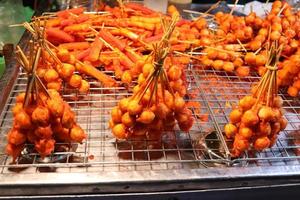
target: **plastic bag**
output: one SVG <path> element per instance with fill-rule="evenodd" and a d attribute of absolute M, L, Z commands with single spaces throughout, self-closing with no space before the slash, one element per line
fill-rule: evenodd
<path fill-rule="evenodd" d="M 1 50 L 5 42 L 6 43 L 10 43 L 17 44 L 20 39 L 20 38 L 24 31 L 24 27 L 9 27 L 9 25 L 14 24 L 18 24 L 28 20 L 28 15 L 32 15 L 33 12 L 29 9 L 23 7 L 22 0 L 0 0 L 0 48 Z"/>

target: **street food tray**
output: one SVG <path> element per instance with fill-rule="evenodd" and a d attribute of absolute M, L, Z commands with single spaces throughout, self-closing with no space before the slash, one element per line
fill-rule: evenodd
<path fill-rule="evenodd" d="M 26 90 L 26 76 L 13 59 L 8 67 L 12 69 L 12 77 L 3 94 L 8 94 L 1 103 L 3 108 L 0 118 L 0 196 L 43 195 L 68 194 L 117 193 L 140 192 L 154 192 L 192 190 L 208 190 L 213 189 L 236 188 L 246 186 L 253 187 L 291 184 L 296 185 L 300 184 L 300 101 L 287 96 L 284 90 L 280 91 L 280 95 L 284 100 L 285 117 L 289 120 L 288 126 L 281 134 L 276 144 L 272 148 L 259 153 L 248 152 L 248 154 L 238 159 L 231 158 L 230 153 L 232 142 L 227 140 L 222 134 L 224 125 L 228 122 L 228 115 L 233 105 L 237 103 L 239 99 L 249 93 L 251 85 L 260 79 L 256 74 L 243 78 L 221 71 L 203 69 L 201 66 L 190 64 L 186 69 L 186 75 L 189 94 L 186 99 L 196 121 L 189 133 L 181 132 L 178 127 L 172 132 L 166 132 L 163 136 L 161 141 L 133 140 L 125 141 L 118 141 L 112 135 L 108 125 L 111 110 L 120 99 L 130 95 L 130 90 L 121 85 L 114 88 L 106 88 L 94 79 L 88 79 L 91 86 L 90 92 L 86 95 L 78 94 L 75 90 L 65 87 L 62 92 L 64 98 L 76 113 L 78 122 L 88 135 L 87 139 L 81 144 L 72 146 L 69 151 L 53 153 L 50 157 L 42 159 L 34 152 L 22 152 L 22 156 L 16 164 L 11 164 L 11 159 L 5 154 L 6 134 L 12 125 L 13 119 L 11 109 L 15 102 L 16 95 Z M 25 48 L 29 38 L 29 34 L 25 33 L 20 42 L 21 47 Z M 113 72 L 104 72 L 112 76 Z M 29 144 L 26 149 L 31 149 Z"/>

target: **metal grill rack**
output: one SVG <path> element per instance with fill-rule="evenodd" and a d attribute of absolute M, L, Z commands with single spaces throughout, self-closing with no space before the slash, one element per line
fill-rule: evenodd
<path fill-rule="evenodd" d="M 186 99 L 190 108 L 193 112 L 195 122 L 189 134 L 181 132 L 178 127 L 172 132 L 165 133 L 161 141 L 148 141 L 144 140 L 118 141 L 112 136 L 111 131 L 108 127 L 110 112 L 120 99 L 130 95 L 127 89 L 123 87 L 113 88 L 105 88 L 95 80 L 89 79 L 91 87 L 88 95 L 82 95 L 71 89 L 64 87 L 63 94 L 64 98 L 76 113 L 77 121 L 89 136 L 82 144 L 75 145 L 67 152 L 57 152 L 45 160 L 41 160 L 36 153 L 25 154 L 17 164 L 11 164 L 11 159 L 5 153 L 6 135 L 12 125 L 12 108 L 18 93 L 25 91 L 26 83 L 26 77 L 22 70 L 18 73 L 3 111 L 0 116 L 0 196 L 25 195 L 78 194 L 165 191 L 220 188 L 219 189 L 239 187 L 245 185 L 256 186 L 293 184 L 299 182 L 300 172 L 300 100 L 289 98 L 285 91 L 281 90 L 279 95 L 284 99 L 285 116 L 289 122 L 288 126 L 280 135 L 276 144 L 272 148 L 259 153 L 248 152 L 244 157 L 236 159 L 230 158 L 231 142 L 222 135 L 224 125 L 228 122 L 228 115 L 231 110 L 231 106 L 237 103 L 239 99 L 249 93 L 251 84 L 259 80 L 259 76 L 253 74 L 244 78 L 240 78 L 233 74 L 229 74 L 223 71 L 208 70 L 196 65 L 190 65 L 186 71 L 189 98 Z M 25 33 L 20 43 L 24 46 L 30 37 Z M 277 177 L 282 177 L 282 179 L 273 179 Z M 106 74 L 113 75 L 111 71 Z"/>
<path fill-rule="evenodd" d="M 10 169 L 17 168 L 26 168 L 24 171 L 34 171 L 40 168 L 47 167 L 55 167 L 57 171 L 69 171 L 112 170 L 116 171 L 125 170 L 156 170 L 186 168 L 195 168 L 202 167 L 201 162 L 213 162 L 213 160 L 201 158 L 198 154 L 203 150 L 196 145 L 197 138 L 204 134 L 204 127 L 209 127 L 213 130 L 212 122 L 203 123 L 197 120 L 190 134 L 180 132 L 178 129 L 173 132 L 169 132 L 164 135 L 162 141 L 158 141 L 134 140 L 125 142 L 123 141 L 116 141 L 108 128 L 108 121 L 110 118 L 110 112 L 113 106 L 122 98 L 129 95 L 128 91 L 122 87 L 110 89 L 101 87 L 97 82 L 90 80 L 91 88 L 90 92 L 87 96 L 78 94 L 74 90 L 66 89 L 63 91 L 64 97 L 68 102 L 76 113 L 77 120 L 81 126 L 88 134 L 88 139 L 73 152 L 57 153 L 53 154 L 52 159 L 55 160 L 61 157 L 62 162 L 46 163 L 41 162 L 35 153 L 27 154 L 25 163 L 9 164 L 10 159 L 5 155 L 3 150 L 5 146 L 5 135 L 11 127 L 13 119 L 11 109 L 15 102 L 15 96 L 20 92 L 25 91 L 26 82 L 26 78 L 25 74 L 21 72 L 14 87 L 3 115 L 1 130 L 1 150 L 0 159 L 2 168 L 1 173 L 11 173 Z M 202 104 L 203 101 L 197 97 L 194 101 Z M 196 88 L 195 84 L 191 82 L 191 89 Z M 226 162 L 219 157 L 216 161 Z M 200 109 L 205 111 L 205 108 Z"/>
<path fill-rule="evenodd" d="M 242 158 L 236 159 L 230 159 L 230 153 L 231 141 L 226 141 L 222 135 L 223 127 L 228 121 L 228 115 L 231 110 L 230 105 L 237 103 L 239 99 L 250 91 L 251 84 L 258 81 L 259 77 L 254 75 L 244 78 L 240 78 L 234 75 L 214 70 L 205 70 L 198 66 L 191 66 L 186 72 L 189 95 L 188 102 L 196 120 L 189 134 L 181 132 L 177 127 L 174 132 L 166 132 L 160 141 L 149 141 L 136 139 L 129 141 L 117 141 L 112 135 L 108 125 L 111 109 L 122 98 L 131 94 L 124 87 L 112 88 L 104 88 L 94 80 L 90 80 L 91 88 L 89 95 L 78 95 L 75 90 L 65 88 L 63 92 L 64 99 L 68 102 L 76 113 L 78 123 L 88 134 L 88 139 L 68 152 L 61 152 L 55 153 L 45 161 L 40 159 L 36 153 L 29 153 L 16 164 L 10 164 L 10 160 L 5 153 L 6 135 L 12 124 L 12 114 L 11 109 L 15 102 L 16 95 L 25 90 L 26 78 L 24 73 L 20 72 L 1 117 L 0 152 L 0 174 L 11 174 L 17 171 L 28 174 L 40 172 L 66 172 L 129 171 L 191 169 L 218 167 L 292 165 L 299 165 L 299 134 L 300 116 L 299 112 L 300 106 L 299 100 L 287 98 L 282 91 L 280 95 L 284 98 L 284 107 L 289 124 L 285 131 L 281 134 L 275 146 L 260 153 L 252 154 L 250 153 Z M 209 150 L 202 146 L 204 140 Z"/>
<path fill-rule="evenodd" d="M 241 78 L 223 71 L 205 70 L 200 67 L 199 69 L 193 71 L 199 81 L 199 85 L 205 93 L 205 99 L 208 103 L 209 107 L 213 111 L 212 114 L 216 120 L 219 128 L 223 131 L 223 127 L 228 121 L 228 116 L 231 110 L 231 106 L 236 104 L 241 98 L 249 93 L 252 84 L 259 81 L 260 77 L 253 73 L 250 77 Z M 271 148 L 260 153 L 253 154 L 252 152 L 242 158 L 232 160 L 232 164 L 243 166 L 248 165 L 261 166 L 268 165 L 266 166 L 281 165 L 295 165 L 299 164 L 299 153 L 298 151 L 300 134 L 299 136 L 300 124 L 300 105 L 299 99 L 292 99 L 286 94 L 284 90 L 281 90 L 279 94 L 283 99 L 284 101 L 283 107 L 285 111 L 285 116 L 289 122 L 287 127 L 280 135 L 276 144 Z M 227 140 L 226 144 L 230 147 L 232 142 Z"/>

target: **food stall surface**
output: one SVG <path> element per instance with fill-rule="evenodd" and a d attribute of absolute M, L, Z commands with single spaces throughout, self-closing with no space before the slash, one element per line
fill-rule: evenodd
<path fill-rule="evenodd" d="M 278 188 L 294 196 L 299 191 L 300 177 L 300 144 L 299 140 L 300 112 L 300 103 L 299 99 L 288 97 L 285 90 L 281 90 L 279 95 L 284 99 L 285 118 L 290 122 L 287 127 L 279 137 L 277 143 L 271 148 L 255 154 L 251 152 L 240 158 L 232 159 L 230 153 L 232 142 L 223 136 L 224 126 L 228 121 L 228 116 L 231 110 L 231 106 L 248 93 L 252 84 L 259 81 L 260 77 L 255 73 L 243 78 L 225 72 L 212 69 L 206 69 L 198 65 L 189 65 L 185 72 L 187 79 L 189 97 L 187 100 L 196 120 L 189 134 L 180 131 L 178 127 L 174 131 L 165 133 L 161 141 L 138 140 L 118 141 L 112 135 L 108 125 L 111 110 L 121 98 L 131 95 L 125 87 L 107 88 L 93 79 L 89 79 L 90 91 L 87 95 L 81 95 L 75 89 L 64 88 L 63 96 L 75 112 L 80 125 L 88 134 L 88 138 L 81 144 L 72 146 L 67 152 L 56 152 L 46 159 L 42 159 L 33 151 L 31 146 L 27 145 L 21 159 L 16 164 L 11 164 L 11 159 L 4 153 L 6 134 L 14 121 L 11 109 L 15 102 L 17 93 L 25 91 L 26 87 L 26 77 L 24 71 L 16 69 L 16 64 L 13 60 L 8 67 L 13 73 L 12 87 L 6 87 L 5 91 L 8 96 L 6 101 L 1 102 L 3 108 L 0 118 L 0 196 L 19 196 L 34 195 L 38 198 L 47 198 L 43 195 L 53 195 L 52 198 L 93 199 L 101 198 L 106 199 L 141 199 L 197 199 L 199 193 L 212 199 L 222 196 L 226 199 L 232 199 L 232 196 L 252 193 L 250 189 L 255 189 L 257 195 L 267 192 L 277 197 Z M 25 47 L 30 38 L 29 34 L 25 33 L 20 43 L 21 47 Z M 105 71 L 106 74 L 113 76 L 113 72 Z M 87 194 L 82 196 L 71 196 L 78 194 Z"/>

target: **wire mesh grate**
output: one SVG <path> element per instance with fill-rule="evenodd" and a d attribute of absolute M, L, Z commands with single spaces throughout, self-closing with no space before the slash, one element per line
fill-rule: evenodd
<path fill-rule="evenodd" d="M 222 135 L 223 127 L 228 121 L 228 116 L 232 105 L 249 92 L 251 84 L 258 81 L 259 77 L 254 74 L 246 78 L 242 78 L 223 72 L 212 70 L 205 70 L 198 66 L 190 66 L 186 72 L 189 97 L 187 98 L 188 104 L 196 120 L 189 134 L 181 132 L 177 126 L 174 131 L 165 133 L 160 141 L 152 141 L 140 139 L 125 141 L 117 141 L 112 135 L 108 125 L 111 110 L 121 98 L 131 95 L 125 87 L 105 88 L 93 79 L 89 80 L 91 87 L 89 94 L 85 95 L 78 94 L 74 89 L 64 88 L 63 93 L 64 98 L 76 113 L 77 121 L 89 136 L 81 145 L 73 144 L 71 149 L 67 152 L 56 152 L 46 160 L 41 160 L 36 153 L 29 153 L 21 157 L 16 164 L 10 164 L 11 160 L 5 153 L 6 135 L 12 124 L 12 114 L 11 109 L 15 102 L 15 98 L 18 93 L 25 91 L 26 77 L 24 73 L 20 72 L 1 117 L 0 138 L 0 173 L 4 174 L 22 171 L 22 173 L 53 172 L 82 172 L 105 171 L 126 171 L 184 169 L 189 169 L 224 166 L 231 166 L 298 165 L 300 157 L 300 138 L 299 134 L 300 116 L 299 112 L 300 102 L 294 99 L 287 98 L 283 90 L 279 93 L 284 99 L 285 117 L 289 120 L 289 125 L 279 138 L 275 146 L 260 153 L 253 154 L 249 152 L 247 156 L 231 161 L 229 154 L 232 141 L 227 141 Z M 111 72 L 105 72 L 111 75 Z"/>
<path fill-rule="evenodd" d="M 205 70 L 198 66 L 196 70 L 193 70 L 198 78 L 200 88 L 205 91 L 205 97 L 209 105 L 213 111 L 213 114 L 216 120 L 223 133 L 223 127 L 228 121 L 228 116 L 231 110 L 231 106 L 236 104 L 238 100 L 249 93 L 252 84 L 259 81 L 260 77 L 255 74 L 244 78 L 241 78 L 227 73 L 223 71 L 222 72 L 213 70 Z M 299 164 L 299 140 L 300 136 L 299 132 L 300 128 L 300 104 L 299 99 L 294 99 L 287 96 L 285 91 L 281 90 L 278 94 L 282 97 L 284 101 L 283 107 L 285 111 L 285 116 L 289 122 L 287 127 L 280 135 L 276 144 L 271 148 L 259 153 L 248 152 L 248 155 L 231 161 L 233 162 L 231 163 L 243 166 L 248 165 L 260 165 L 258 166 L 267 165 L 290 165 Z M 231 145 L 231 141 L 225 141 L 229 149 Z"/>

